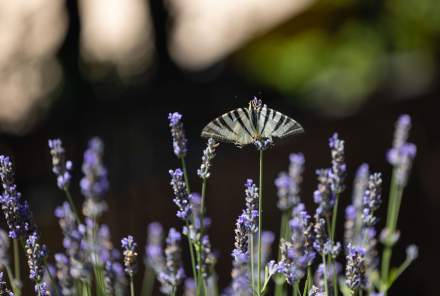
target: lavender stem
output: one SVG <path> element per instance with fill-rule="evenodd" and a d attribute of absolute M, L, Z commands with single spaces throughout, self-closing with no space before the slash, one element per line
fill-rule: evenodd
<path fill-rule="evenodd" d="M 20 259 L 19 248 L 17 239 L 13 239 L 13 247 L 14 265 L 15 281 L 19 281 L 21 280 L 20 269 Z M 20 295 L 21 293 L 17 294 Z"/>
<path fill-rule="evenodd" d="M 250 242 L 250 254 L 251 274 L 251 283 L 252 291 L 255 291 L 255 286 L 254 271 L 255 273 L 254 262 L 255 257 L 254 254 L 254 233 L 250 233 L 252 234 L 249 234 Z"/>
<path fill-rule="evenodd" d="M 261 293 L 261 274 L 262 252 L 262 244 L 261 240 L 262 230 L 262 220 L 263 192 L 263 149 L 260 150 L 259 165 L 259 199 L 259 203 L 258 210 L 259 214 L 258 221 L 258 262 L 257 266 L 258 278 L 258 293 Z"/>

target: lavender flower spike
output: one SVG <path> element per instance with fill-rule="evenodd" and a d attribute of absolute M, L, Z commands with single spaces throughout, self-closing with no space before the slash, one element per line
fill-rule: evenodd
<path fill-rule="evenodd" d="M 354 291 L 365 287 L 366 283 L 366 279 L 365 274 L 366 270 L 365 263 L 365 249 L 361 247 L 358 247 L 350 245 L 347 246 L 348 252 L 346 259 L 347 259 L 346 269 L 345 273 L 346 277 L 346 283 L 349 288 Z"/>
<path fill-rule="evenodd" d="M 345 186 L 344 185 L 344 181 L 346 173 L 346 166 L 344 160 L 344 141 L 339 138 L 337 133 L 334 133 L 332 137 L 329 140 L 329 146 L 331 149 L 332 163 L 332 167 L 330 171 L 331 186 L 332 192 L 336 195 L 340 194 L 344 190 Z"/>
<path fill-rule="evenodd" d="M 399 186 L 406 186 L 407 181 L 409 173 L 411 169 L 413 160 L 415 158 L 417 150 L 416 146 L 412 143 L 407 142 L 408 137 L 411 126 L 411 118 L 407 115 L 401 115 L 397 122 L 394 136 L 393 147 L 388 151 L 387 155 L 387 159 L 389 163 L 395 167 L 396 171 L 396 176 L 397 182 Z"/>
<path fill-rule="evenodd" d="M 0 155 L 0 179 L 3 187 L 3 191 L 0 195 L 0 204 L 5 216 L 5 219 L 9 228 L 9 238 L 17 239 L 35 231 L 35 226 L 32 220 L 32 217 L 28 203 L 26 201 L 22 202 L 21 199 L 21 194 L 16 190 L 16 186 L 14 182 L 14 172 L 10 158 L 2 155 Z"/>
<path fill-rule="evenodd" d="M 57 267 L 56 275 L 60 286 L 61 292 L 63 296 L 67 296 L 74 295 L 75 293 L 74 282 L 70 272 L 70 262 L 68 257 L 62 253 L 57 253 L 56 255 L 55 253 L 56 269 Z"/>
<path fill-rule="evenodd" d="M 302 180 L 302 175 L 304 168 L 304 158 L 303 154 L 299 153 L 292 153 L 289 158 L 290 160 L 289 173 L 281 172 L 278 177 L 275 181 L 275 184 L 278 190 L 278 208 L 283 211 L 288 210 L 297 205 L 300 201 L 299 193 Z"/>
<path fill-rule="evenodd" d="M 258 188 L 254 183 L 252 179 L 247 179 L 245 186 L 245 193 L 246 207 L 243 212 L 243 216 L 245 219 L 245 224 L 246 230 L 248 234 L 256 233 L 258 230 L 258 204 L 259 192 Z"/>
<path fill-rule="evenodd" d="M 184 279 L 185 275 L 182 263 L 181 254 L 181 246 L 180 248 L 181 237 L 180 233 L 173 228 L 171 228 L 167 237 L 166 242 L 167 245 L 165 250 L 166 260 L 166 269 L 160 273 L 158 279 L 161 284 L 161 291 L 165 294 L 169 295 L 176 291 L 178 287 Z"/>
<path fill-rule="evenodd" d="M 25 246 L 25 252 L 27 256 L 27 260 L 28 266 L 30 271 L 29 278 L 34 281 L 35 285 L 35 290 L 39 296 L 51 295 L 47 289 L 47 284 L 43 280 L 45 264 L 45 259 L 47 256 L 47 251 L 46 246 L 39 243 L 39 236 L 35 231 L 27 238 Z"/>
<path fill-rule="evenodd" d="M 248 273 L 249 255 L 248 250 L 248 239 L 247 220 L 246 216 L 243 214 L 239 216 L 236 222 L 235 235 L 234 249 L 232 253 L 233 260 L 232 281 L 232 287 L 233 295 L 247 296 L 251 295 L 251 290 L 249 278 Z"/>
<path fill-rule="evenodd" d="M 0 270 L 4 270 L 5 268 L 9 263 L 9 249 L 10 243 L 9 238 L 6 232 L 2 229 L 0 229 Z"/>
<path fill-rule="evenodd" d="M 136 271 L 137 265 L 137 255 L 138 255 L 136 251 L 137 245 L 132 236 L 130 235 L 121 240 L 122 250 L 123 248 L 124 261 L 125 271 L 130 277 L 134 277 L 133 276 Z"/>
<path fill-rule="evenodd" d="M 374 213 L 379 207 L 381 203 L 381 189 L 382 179 L 380 173 L 375 173 L 369 176 L 368 186 L 364 194 L 363 203 L 363 210 L 362 215 L 363 223 L 365 227 L 373 227 L 376 223 L 377 219 L 374 215 Z"/>
<path fill-rule="evenodd" d="M 208 138 L 207 148 L 203 151 L 202 162 L 201 167 L 197 171 L 198 176 L 202 179 L 207 180 L 210 176 L 210 172 L 211 162 L 212 160 L 215 156 L 215 151 L 219 144 L 212 138 Z"/>
<path fill-rule="evenodd" d="M 14 296 L 15 294 L 9 290 L 6 283 L 3 278 L 4 276 L 3 272 L 0 272 L 0 295 L 9 296 Z"/>
<path fill-rule="evenodd" d="M 163 250 L 162 246 L 163 240 L 163 229 L 161 224 L 157 222 L 153 222 L 148 225 L 148 229 L 147 242 L 145 249 L 145 254 L 144 263 L 150 267 L 156 274 L 160 274 L 165 268 L 165 264 L 163 254 Z"/>
<path fill-rule="evenodd" d="M 187 139 L 184 131 L 182 119 L 183 116 L 179 113 L 177 112 L 173 112 L 175 113 L 170 113 L 168 117 L 169 121 L 169 125 L 171 129 L 171 133 L 173 141 L 173 147 L 174 153 L 178 158 L 182 158 L 186 156 L 187 150 Z"/>
<path fill-rule="evenodd" d="M 169 172 L 171 177 L 171 181 L 170 183 L 173 189 L 174 197 L 173 201 L 178 207 L 177 217 L 185 221 L 189 221 L 191 217 L 192 212 L 192 208 L 190 200 L 190 196 L 188 195 L 187 190 L 184 179 L 183 171 L 177 168 L 176 170 L 170 170 Z"/>
<path fill-rule="evenodd" d="M 63 190 L 67 190 L 69 186 L 71 178 L 71 172 L 73 164 L 70 160 L 66 160 L 65 151 L 62 145 L 62 141 L 59 139 L 51 139 L 47 142 L 50 149 L 50 153 L 52 157 L 52 172 L 56 175 L 57 179 L 57 186 Z"/>

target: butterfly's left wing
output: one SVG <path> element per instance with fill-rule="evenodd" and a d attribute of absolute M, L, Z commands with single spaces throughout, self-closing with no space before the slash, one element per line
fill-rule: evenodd
<path fill-rule="evenodd" d="M 237 145 L 242 146 L 249 144 L 253 142 L 253 134 L 255 133 L 248 114 L 246 110 L 240 108 L 234 110 L 224 114 L 210 122 L 203 128 L 201 136 L 205 138 L 213 138 L 218 141 L 227 142 L 233 143 Z"/>
<path fill-rule="evenodd" d="M 275 137 L 278 138 L 283 138 L 292 135 L 304 132 L 304 131 L 300 124 L 291 118 L 275 110 L 268 108 L 265 104 L 261 109 L 258 124 L 258 133 L 262 136 L 260 137 L 269 138 Z"/>

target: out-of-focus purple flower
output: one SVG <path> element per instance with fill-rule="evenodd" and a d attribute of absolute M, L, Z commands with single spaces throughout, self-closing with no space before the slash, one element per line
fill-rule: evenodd
<path fill-rule="evenodd" d="M 86 231 L 86 227 L 82 224 L 78 225 L 74 215 L 68 203 L 64 202 L 61 206 L 57 207 L 55 211 L 55 215 L 59 220 L 59 224 L 63 232 L 63 245 L 69 258 L 70 272 L 73 278 L 85 281 L 89 279 L 90 275 L 90 267 L 87 262 L 87 256 L 84 249 Z"/>
<path fill-rule="evenodd" d="M 135 242 L 133 237 L 130 235 L 121 240 L 121 244 L 123 251 L 124 261 L 125 271 L 130 277 L 134 277 L 133 276 L 136 271 L 137 267 L 137 257 L 138 253 L 136 251 L 137 247 L 137 243 Z"/>
<path fill-rule="evenodd" d="M 161 224 L 157 222 L 153 222 L 148 225 L 147 243 L 145 249 L 145 256 L 144 261 L 146 265 L 147 265 L 157 274 L 161 273 L 165 268 L 165 260 L 163 256 L 163 250 L 162 246 L 163 240 L 163 228 Z"/>
<path fill-rule="evenodd" d="M 208 179 L 210 176 L 210 172 L 211 162 L 212 160 L 215 156 L 215 151 L 219 144 L 212 138 L 209 138 L 208 141 L 206 149 L 203 151 L 202 162 L 201 166 L 197 171 L 198 176 L 202 179 Z"/>
<path fill-rule="evenodd" d="M 104 269 L 104 284 L 106 295 L 124 295 L 126 283 L 124 273 L 124 269 L 121 264 L 114 260 L 110 260 L 105 262 Z"/>
<path fill-rule="evenodd" d="M 201 262 L 201 266 L 197 266 L 197 268 L 201 270 L 202 275 L 205 279 L 209 278 L 212 274 L 215 265 L 217 260 L 217 258 L 214 253 L 213 253 L 211 244 L 208 236 L 204 235 L 201 240 L 200 249 Z"/>
<path fill-rule="evenodd" d="M 305 160 L 303 154 L 299 153 L 292 153 L 289 158 L 290 160 L 289 173 L 281 172 L 278 177 L 275 181 L 275 184 L 278 190 L 278 201 L 277 205 L 279 209 L 283 211 L 288 210 L 297 205 L 300 201 L 299 192 L 300 194 L 300 186 L 302 182 L 302 175 L 304 168 L 304 164 Z"/>
<path fill-rule="evenodd" d="M 36 227 L 32 220 L 32 215 L 27 201 L 21 202 L 21 194 L 16 190 L 16 186 L 14 182 L 14 173 L 12 163 L 8 157 L 0 155 L 0 179 L 2 183 L 3 191 L 0 195 L 0 202 L 5 218 L 9 228 L 9 237 L 16 239 L 27 236 L 29 234 L 33 233 Z"/>
<path fill-rule="evenodd" d="M 0 295 L 10 296 L 14 296 L 14 293 L 12 292 L 8 289 L 6 281 L 4 280 L 4 276 L 3 272 L 0 272 Z"/>
<path fill-rule="evenodd" d="M 84 154 L 84 159 L 82 167 L 82 171 L 84 175 L 80 182 L 81 192 L 86 198 L 83 207 L 83 214 L 87 217 L 98 219 L 107 208 L 105 201 L 103 201 L 103 195 L 108 191 L 109 185 L 107 177 L 107 171 L 103 164 L 103 157 L 104 145 L 101 139 L 97 137 L 90 139 L 88 147 Z"/>
<path fill-rule="evenodd" d="M 184 179 L 183 173 L 181 169 L 174 170 L 170 170 L 169 173 L 171 177 L 171 181 L 170 183 L 173 189 L 174 197 L 173 202 L 178 206 L 177 216 L 181 219 L 189 222 L 191 219 L 192 207 L 189 194 L 188 194 Z"/>
<path fill-rule="evenodd" d="M 365 274 L 366 270 L 365 261 L 365 250 L 363 247 L 353 246 L 350 244 L 347 246 L 348 252 L 346 259 L 347 260 L 345 274 L 346 279 L 346 283 L 349 288 L 354 291 L 366 287 L 366 279 Z"/>
<path fill-rule="evenodd" d="M 171 133 L 173 142 L 173 146 L 174 154 L 179 158 L 185 157 L 187 152 L 187 139 L 184 131 L 182 118 L 183 116 L 179 113 L 177 112 L 173 112 L 175 113 L 170 113 L 168 117 L 169 121 L 169 125 L 171 129 Z"/>
<path fill-rule="evenodd" d="M 201 232 L 202 220 L 203 218 L 204 232 L 208 229 L 211 223 L 210 217 L 202 216 L 201 201 L 201 197 L 199 193 L 194 192 L 189 195 L 190 204 L 191 206 L 192 218 L 189 222 L 188 225 L 183 227 L 183 232 L 190 240 L 195 241 L 199 241 L 204 234 Z"/>
<path fill-rule="evenodd" d="M 337 195 L 341 193 L 345 188 L 344 182 L 346 173 L 346 166 L 344 156 L 344 141 L 339 138 L 337 133 L 334 133 L 329 140 L 329 146 L 331 150 L 332 162 L 332 166 L 329 172 L 329 176 L 331 181 L 331 187 L 333 194 Z"/>
<path fill-rule="evenodd" d="M 39 236 L 36 231 L 26 238 L 25 248 L 25 252 L 27 257 L 27 262 L 29 269 L 29 277 L 35 284 L 35 291 L 41 295 L 49 295 L 46 284 L 43 280 L 45 265 L 45 259 L 47 256 L 47 250 L 45 245 L 40 244 L 39 240 Z"/>
<path fill-rule="evenodd" d="M 327 228 L 326 224 L 327 224 L 325 219 L 320 217 L 316 214 L 315 215 L 315 222 L 313 226 L 314 237 L 313 244 L 314 249 L 320 254 L 323 255 L 325 243 L 326 243 L 328 239 Z"/>
<path fill-rule="evenodd" d="M 249 255 L 248 250 L 248 238 L 247 219 L 243 212 L 243 214 L 239 216 L 236 222 L 235 235 L 234 248 L 232 253 L 233 261 L 233 269 L 231 274 L 232 278 L 232 282 L 231 287 L 233 294 L 231 295 L 239 295 L 246 296 L 251 295 L 251 290 L 249 278 L 248 273 Z"/>
<path fill-rule="evenodd" d="M 291 236 L 288 241 L 282 240 L 280 247 L 281 249 L 281 259 L 278 265 L 278 272 L 285 275 L 288 283 L 291 284 L 300 280 L 304 277 L 306 268 L 310 265 L 315 257 L 315 253 L 312 247 L 311 237 L 312 235 L 312 226 L 310 221 L 310 217 L 305 210 L 304 204 L 299 203 L 292 211 L 292 218 L 289 222 L 290 232 L 291 230 Z"/>
<path fill-rule="evenodd" d="M 331 263 L 327 263 L 326 267 L 324 270 L 324 266 L 321 262 L 318 267 L 315 273 L 314 278 L 315 285 L 319 290 L 320 291 L 324 292 L 325 290 L 325 277 L 327 277 L 327 286 L 330 292 L 333 288 L 333 275 L 334 277 L 335 273 L 337 278 L 340 273 L 342 269 L 342 268 L 341 264 L 335 261 Z"/>
<path fill-rule="evenodd" d="M 335 197 L 332 193 L 332 188 L 331 190 L 332 183 L 332 179 L 330 175 L 331 174 L 329 169 L 321 169 L 316 171 L 318 182 L 317 190 L 314 191 L 314 201 L 318 206 L 316 213 L 319 217 L 328 217 L 332 211 L 335 201 Z"/>
<path fill-rule="evenodd" d="M 261 237 L 262 243 L 261 242 L 262 252 L 261 257 L 262 257 L 261 261 L 262 261 L 261 265 L 263 266 L 266 265 L 271 254 L 272 249 L 272 245 L 275 239 L 275 235 L 273 232 L 269 231 L 262 231 Z"/>
<path fill-rule="evenodd" d="M 254 183 L 252 179 L 247 179 L 245 186 L 245 196 L 246 206 L 243 212 L 245 220 L 245 226 L 247 230 L 248 234 L 255 233 L 258 231 L 258 207 L 259 189 Z"/>
<path fill-rule="evenodd" d="M 170 294 L 176 291 L 178 286 L 180 285 L 184 278 L 185 274 L 182 263 L 180 242 L 181 242 L 181 234 L 171 227 L 166 240 L 165 257 L 166 255 L 166 269 L 159 274 L 158 279 L 161 284 L 161 291 L 165 294 Z"/>
<path fill-rule="evenodd" d="M 62 253 L 57 253 L 56 255 L 55 253 L 56 269 L 56 276 L 61 290 L 61 294 L 67 296 L 74 295 L 75 293 L 74 282 L 72 276 L 70 272 L 70 261 L 68 257 Z"/>
<path fill-rule="evenodd" d="M 195 296 L 197 295 L 196 290 L 196 285 L 194 279 L 190 278 L 187 278 L 184 283 L 184 296 Z"/>
<path fill-rule="evenodd" d="M 416 245 L 412 244 L 413 245 L 409 245 L 406 249 L 406 252 L 407 260 L 411 261 L 415 260 L 418 256 L 418 247 Z"/>
<path fill-rule="evenodd" d="M 370 175 L 367 188 L 365 191 L 363 199 L 363 208 L 362 217 L 363 223 L 365 227 L 371 227 L 375 225 L 377 220 L 374 214 L 379 207 L 381 203 L 381 189 L 382 179 L 380 173 L 375 173 Z"/>
<path fill-rule="evenodd" d="M 46 282 L 40 282 L 42 283 L 37 283 L 34 288 L 35 292 L 40 296 L 49 296 L 51 295 L 49 289 L 49 287 Z"/>
<path fill-rule="evenodd" d="M 62 141 L 59 139 L 51 139 L 47 142 L 50 149 L 50 153 L 52 157 L 52 172 L 56 175 L 57 179 L 57 185 L 60 189 L 67 190 L 69 186 L 71 178 L 71 172 L 73 165 L 70 160 L 66 160 L 65 151 L 62 145 Z"/>
<path fill-rule="evenodd" d="M 0 229 L 0 270 L 4 270 L 6 265 L 10 264 L 9 263 L 9 249 L 10 243 L 9 238 L 6 232 L 2 229 Z"/>
<path fill-rule="evenodd" d="M 407 142 L 411 125 L 411 119 L 409 115 L 401 115 L 397 122 L 394 135 L 393 146 L 387 153 L 387 159 L 390 164 L 393 165 L 396 170 L 396 181 L 399 186 L 406 186 L 407 181 L 409 173 L 411 169 L 413 160 L 416 155 L 417 149 L 415 145 Z"/>
<path fill-rule="evenodd" d="M 321 289 L 314 285 L 313 285 L 310 290 L 308 294 L 308 296 L 325 296 L 325 294 L 324 290 Z"/>

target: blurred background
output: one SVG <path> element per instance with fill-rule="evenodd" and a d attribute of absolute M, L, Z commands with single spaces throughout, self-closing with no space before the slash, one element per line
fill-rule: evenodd
<path fill-rule="evenodd" d="M 303 152 L 307 160 L 302 196 L 309 210 L 314 210 L 312 194 L 316 184 L 315 169 L 329 166 L 330 156 L 327 140 L 335 130 L 346 141 L 347 189 L 342 199 L 343 207 L 349 202 L 354 171 L 362 162 L 368 162 L 372 170 L 383 172 L 385 177 L 383 196 L 387 196 L 391 169 L 384 157 L 392 142 L 394 123 L 400 114 L 407 113 L 414 119 L 410 140 L 418 145 L 418 153 L 400 215 L 399 228 L 403 234 L 392 262 L 404 260 L 406 244 L 415 243 L 420 247 L 420 257 L 398 281 L 391 294 L 438 295 L 437 277 L 440 261 L 438 239 L 440 200 L 438 181 L 440 162 L 440 135 L 438 119 L 440 88 L 440 2 L 435 0 L 377 0 L 365 1 L 343 0 L 243 0 L 238 3 L 232 0 L 76 0 L 0 1 L 0 153 L 12 156 L 15 162 L 19 189 L 30 203 L 43 237 L 52 254 L 61 249 L 61 232 L 52 212 L 64 199 L 51 172 L 47 139 L 60 136 L 75 167 L 74 182 L 80 181 L 82 154 L 90 137 L 101 136 L 105 143 L 105 157 L 112 189 L 108 196 L 110 210 L 104 220 L 111 226 L 114 243 L 118 245 L 121 237 L 131 232 L 137 239 L 142 250 L 145 240 L 147 223 L 158 220 L 168 227 L 179 226 L 167 172 L 179 165 L 172 152 L 167 113 L 177 111 L 183 114 L 189 145 L 188 164 L 194 189 L 200 184 L 196 175 L 205 141 L 198 136 L 204 125 L 215 117 L 234 108 L 245 106 L 255 94 L 271 107 L 293 117 L 304 126 L 306 133 L 282 142 L 266 154 L 264 229 L 279 230 L 279 214 L 276 208 L 276 192 L 273 182 L 279 172 L 287 169 L 289 152 Z M 231 145 L 221 145 L 215 159 L 207 193 L 208 215 L 214 220 L 209 235 L 221 257 L 217 265 L 222 288 L 229 283 L 234 222 L 244 204 L 243 184 L 246 178 L 257 178 L 257 154 L 253 148 L 238 149 Z M 82 202 L 77 185 L 72 187 L 77 204 Z"/>

